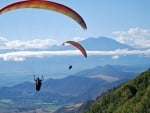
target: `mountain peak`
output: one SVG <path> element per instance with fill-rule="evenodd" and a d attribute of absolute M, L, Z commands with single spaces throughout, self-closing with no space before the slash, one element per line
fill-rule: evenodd
<path fill-rule="evenodd" d="M 93 37 L 85 39 L 85 40 L 80 41 L 81 44 L 88 50 L 100 50 L 107 51 L 119 49 L 129 49 L 129 50 L 133 49 L 131 46 L 124 44 L 121 43 L 116 41 L 116 40 L 102 36 L 103 37 L 93 38 Z"/>

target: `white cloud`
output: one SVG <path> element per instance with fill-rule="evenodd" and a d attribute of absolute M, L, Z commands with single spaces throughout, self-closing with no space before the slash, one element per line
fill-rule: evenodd
<path fill-rule="evenodd" d="M 150 48 L 150 30 L 138 28 L 131 28 L 127 31 L 116 31 L 112 33 L 117 36 L 116 40 L 122 43 L 128 44 L 137 48 Z"/>
<path fill-rule="evenodd" d="M 65 51 L 24 51 L 12 52 L 0 54 L 0 58 L 1 58 L 6 61 L 12 60 L 15 61 L 23 61 L 27 58 L 30 57 L 37 58 L 41 58 L 55 56 L 70 56 L 81 55 L 81 52 L 77 50 L 67 50 Z M 150 49 L 144 50 L 132 50 L 122 49 L 118 49 L 114 51 L 87 51 L 88 56 L 104 56 L 102 55 L 112 56 L 112 59 L 117 59 L 120 57 L 118 56 L 133 55 L 142 55 L 149 56 L 150 58 Z"/>
<path fill-rule="evenodd" d="M 106 75 L 93 75 L 95 76 L 91 75 L 93 76 L 89 76 L 89 78 L 99 78 L 104 80 L 108 82 L 113 82 L 119 80 L 119 78 Z"/>
<path fill-rule="evenodd" d="M 113 57 L 112 55 L 112 59 L 119 59 L 119 56 L 118 55 L 114 55 Z"/>
<path fill-rule="evenodd" d="M 20 50 L 31 49 L 44 49 L 52 45 L 56 44 L 56 41 L 51 39 L 38 39 L 25 41 L 19 40 L 9 40 L 3 37 L 0 37 L 0 50 L 9 49 L 16 49 Z"/>
<path fill-rule="evenodd" d="M 74 37 L 73 40 L 79 42 L 77 41 L 81 41 L 85 39 L 84 38 L 78 37 Z"/>
<path fill-rule="evenodd" d="M 120 49 L 116 49 L 118 50 L 110 51 L 87 51 L 88 55 L 88 56 L 93 55 L 103 55 L 116 56 L 114 57 L 118 56 L 117 57 L 121 56 L 130 55 L 138 55 L 142 54 L 143 55 L 150 56 L 150 49 L 142 50 L 134 50 Z"/>
<path fill-rule="evenodd" d="M 12 60 L 15 61 L 24 61 L 26 57 L 27 58 L 28 57 L 41 58 L 55 56 L 67 56 L 74 55 L 78 55 L 81 53 L 77 50 L 70 50 L 66 51 L 22 51 L 12 52 L 0 54 L 0 58 L 1 58 L 6 61 Z"/>

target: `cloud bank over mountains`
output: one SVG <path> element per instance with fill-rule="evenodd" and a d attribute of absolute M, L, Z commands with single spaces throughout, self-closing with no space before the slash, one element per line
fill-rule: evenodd
<path fill-rule="evenodd" d="M 125 31 L 116 31 L 112 33 L 118 38 L 115 39 L 121 43 L 127 44 L 137 48 L 150 48 L 150 30 L 148 29 L 144 29 L 136 27 L 137 28 L 130 28 L 129 30 Z"/>
<path fill-rule="evenodd" d="M 1 58 L 6 61 L 12 60 L 15 61 L 23 61 L 27 58 L 31 57 L 36 58 L 42 58 L 46 57 L 59 56 L 74 56 L 81 55 L 80 51 L 76 50 L 66 50 L 62 51 L 22 51 L 12 52 L 0 54 L 0 58 Z M 120 49 L 116 49 L 118 50 L 110 51 L 87 51 L 88 56 L 112 56 L 112 59 L 117 59 L 120 57 L 118 56 L 134 55 L 144 55 L 148 57 L 150 57 L 150 49 L 144 50 L 145 51 L 141 50 L 134 50 Z"/>
<path fill-rule="evenodd" d="M 7 38 L 1 37 L 0 38 L 0 50 L 11 49 L 23 50 L 28 49 L 45 49 L 51 46 L 56 44 L 57 41 L 52 39 L 38 39 L 25 41 L 19 40 L 8 40 Z"/>
<path fill-rule="evenodd" d="M 6 50 L 5 53 L 3 52 L 0 53 L 0 59 L 2 59 L 5 61 L 11 61 L 9 60 L 16 61 L 23 61 L 30 57 L 35 58 L 40 58 L 56 56 L 77 56 L 81 55 L 81 52 L 78 50 L 66 50 L 50 51 L 47 49 L 54 45 L 60 46 L 59 45 L 56 40 L 50 39 L 38 39 L 22 41 L 23 40 L 10 40 L 6 38 L 2 37 L 0 37 L 0 50 Z M 118 59 L 120 56 L 133 55 L 143 55 L 146 57 L 150 57 L 150 30 L 143 29 L 139 28 L 132 28 L 126 31 L 117 31 L 112 33 L 118 37 L 114 39 L 121 43 L 129 45 L 137 49 L 134 50 L 122 49 L 119 48 L 115 50 L 109 51 L 98 51 L 100 50 L 88 51 L 87 49 L 87 53 L 89 57 L 92 56 L 111 56 L 113 60 L 114 59 Z M 81 41 L 85 41 L 79 37 L 77 37 L 72 40 Z M 7 52 L 7 50 L 12 50 L 11 52 Z M 37 49 L 36 51 L 33 49 Z"/>

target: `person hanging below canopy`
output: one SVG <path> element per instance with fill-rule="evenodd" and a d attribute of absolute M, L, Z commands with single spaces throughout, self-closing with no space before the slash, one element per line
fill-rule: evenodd
<path fill-rule="evenodd" d="M 42 82 L 44 79 L 43 74 L 41 78 L 41 80 L 38 76 L 36 80 L 35 75 L 33 75 L 34 77 L 36 87 L 36 91 L 40 91 L 40 90 L 42 83 Z"/>
<path fill-rule="evenodd" d="M 72 65 L 69 65 L 68 69 L 71 70 L 72 69 Z"/>

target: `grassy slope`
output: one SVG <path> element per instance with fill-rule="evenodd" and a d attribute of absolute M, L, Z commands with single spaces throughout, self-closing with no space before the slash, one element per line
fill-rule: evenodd
<path fill-rule="evenodd" d="M 128 83 L 123 84 L 120 86 L 114 89 L 109 91 L 102 96 L 97 99 L 92 105 L 85 113 L 150 113 L 150 69 L 142 73 L 133 80 L 126 82 Z"/>

